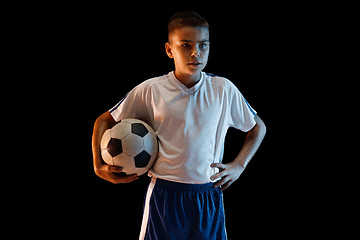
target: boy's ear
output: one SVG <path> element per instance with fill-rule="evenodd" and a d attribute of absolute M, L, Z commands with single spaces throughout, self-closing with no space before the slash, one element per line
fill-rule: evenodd
<path fill-rule="evenodd" d="M 169 58 L 173 58 L 173 53 L 172 55 L 171 47 L 169 42 L 168 41 L 165 45 L 165 49 L 167 54 Z"/>

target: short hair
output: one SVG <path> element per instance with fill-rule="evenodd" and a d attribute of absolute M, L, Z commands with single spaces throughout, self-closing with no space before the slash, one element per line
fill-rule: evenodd
<path fill-rule="evenodd" d="M 207 21 L 198 13 L 193 11 L 186 11 L 182 12 L 178 12 L 173 15 L 170 19 L 168 25 L 168 38 L 172 32 L 177 29 L 180 29 L 187 26 L 196 27 L 203 27 L 209 30 L 209 25 Z"/>

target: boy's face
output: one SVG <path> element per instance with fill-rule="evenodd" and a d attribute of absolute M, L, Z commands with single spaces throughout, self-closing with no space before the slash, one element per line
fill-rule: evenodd
<path fill-rule="evenodd" d="M 210 46 L 209 37 L 209 33 L 208 29 L 201 27 L 184 27 L 181 29 L 177 29 L 172 32 L 169 37 L 169 41 L 166 45 L 166 52 L 169 57 L 174 59 L 175 67 L 175 71 L 180 74 L 185 75 L 191 75 L 198 74 L 204 69 L 207 64 Z"/>

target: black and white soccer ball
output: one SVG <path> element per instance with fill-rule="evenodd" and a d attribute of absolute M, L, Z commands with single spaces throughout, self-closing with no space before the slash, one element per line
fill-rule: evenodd
<path fill-rule="evenodd" d="M 158 144 L 156 135 L 153 129 L 149 125 L 142 121 L 137 119 L 123 119 L 110 129 L 107 129 L 102 137 L 100 145 L 102 158 L 109 165 L 121 167 L 123 172 L 127 174 L 134 174 L 141 175 L 147 172 L 152 166 L 157 158 L 158 148 Z"/>

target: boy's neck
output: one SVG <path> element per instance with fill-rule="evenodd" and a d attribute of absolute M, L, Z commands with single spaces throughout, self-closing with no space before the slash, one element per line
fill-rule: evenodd
<path fill-rule="evenodd" d="M 184 74 L 178 73 L 175 69 L 175 71 L 174 73 L 176 78 L 188 88 L 190 88 L 192 87 L 200 80 L 201 76 L 201 72 L 192 75 L 188 74 Z"/>

